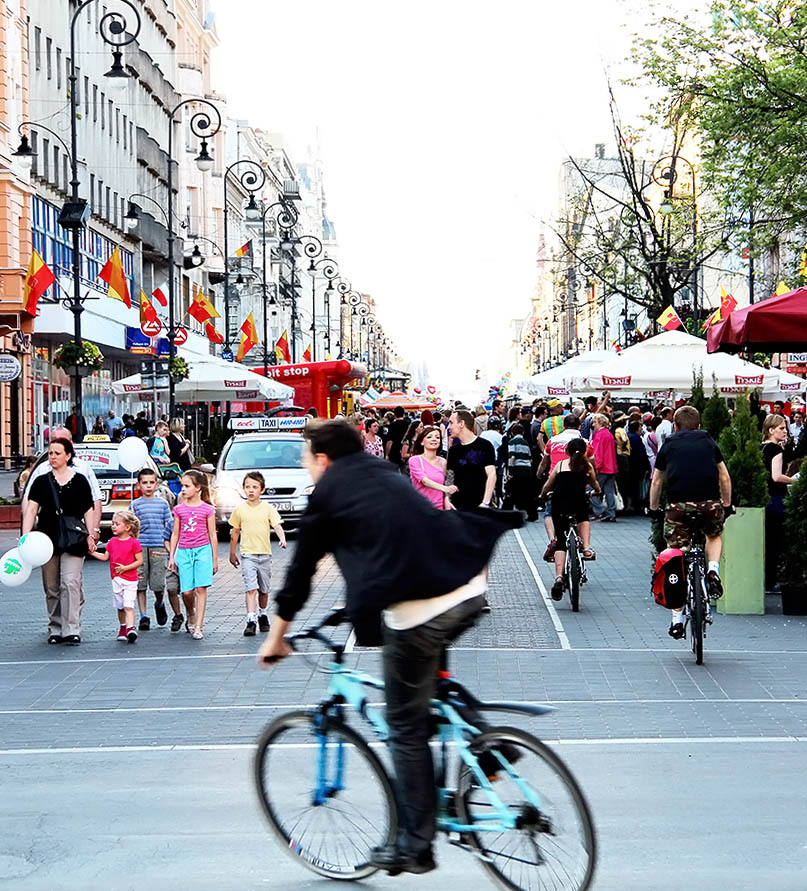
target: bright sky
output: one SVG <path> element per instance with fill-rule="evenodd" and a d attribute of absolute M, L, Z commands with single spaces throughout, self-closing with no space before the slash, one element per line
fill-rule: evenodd
<path fill-rule="evenodd" d="M 228 97 L 230 114 L 269 131 L 284 132 L 301 160 L 319 132 L 320 156 L 324 163 L 330 215 L 338 230 L 341 270 L 355 288 L 374 294 L 382 323 L 407 360 L 428 363 L 431 381 L 445 391 L 474 394 L 474 369 L 482 368 L 484 385 L 505 369 L 500 364 L 510 340 L 510 319 L 527 315 L 535 282 L 535 259 L 539 220 L 556 215 L 559 164 L 568 153 L 591 156 L 596 142 L 612 143 L 604 70 L 626 57 L 629 40 L 623 25 L 629 14 L 620 0 L 573 0 L 564 4 L 527 0 L 410 0 L 406 4 L 377 0 L 215 0 L 220 47 L 213 61 L 213 85 Z"/>

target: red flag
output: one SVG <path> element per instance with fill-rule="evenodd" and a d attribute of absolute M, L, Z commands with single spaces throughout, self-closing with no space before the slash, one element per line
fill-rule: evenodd
<path fill-rule="evenodd" d="M 215 308 L 209 299 L 200 291 L 195 297 L 188 310 L 188 314 L 202 324 L 206 323 L 209 319 L 220 317 L 220 315 Z"/>
<path fill-rule="evenodd" d="M 291 361 L 287 331 L 284 331 L 282 335 L 279 338 L 275 346 L 275 353 L 278 360 L 280 362 L 290 363 Z"/>
<path fill-rule="evenodd" d="M 103 281 L 107 283 L 108 287 L 107 295 L 124 303 L 130 309 L 132 305 L 125 274 L 123 270 L 122 261 L 119 248 L 116 247 L 98 276 Z"/>
<path fill-rule="evenodd" d="M 312 362 L 312 349 L 310 344 L 304 352 L 302 358 L 302 362 Z"/>
<path fill-rule="evenodd" d="M 241 341 L 236 357 L 236 362 L 241 362 L 246 355 L 258 342 L 257 331 L 252 312 L 250 313 L 244 322 L 241 327 L 242 334 Z"/>
<path fill-rule="evenodd" d="M 33 249 L 24 288 L 23 308 L 30 316 L 36 316 L 38 300 L 55 281 L 54 273 L 45 263 L 37 251 Z"/>
<path fill-rule="evenodd" d="M 220 332 L 219 333 L 212 322 L 207 322 L 205 326 L 205 333 L 210 341 L 215 344 L 221 344 L 225 341 L 223 336 Z"/>
<path fill-rule="evenodd" d="M 167 308 L 167 298 L 166 293 L 167 289 L 167 283 L 156 288 L 152 293 L 152 297 L 162 306 Z"/>
<path fill-rule="evenodd" d="M 140 299 L 140 322 L 141 326 L 148 321 L 159 321 L 157 313 L 153 305 L 141 288 Z"/>
<path fill-rule="evenodd" d="M 683 323 L 671 304 L 662 313 L 656 320 L 662 327 L 669 331 L 679 328 L 683 328 Z"/>

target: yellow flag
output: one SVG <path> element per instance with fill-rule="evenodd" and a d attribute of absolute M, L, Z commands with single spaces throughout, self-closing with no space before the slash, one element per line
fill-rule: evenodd
<path fill-rule="evenodd" d="M 787 293 L 791 290 L 786 284 L 783 279 L 781 280 L 775 292 L 774 296 L 780 296 Z"/>
<path fill-rule="evenodd" d="M 665 309 L 657 319 L 657 323 L 667 330 L 673 330 L 677 328 L 683 327 L 683 323 L 671 304 Z"/>
<path fill-rule="evenodd" d="M 799 270 L 801 278 L 807 278 L 807 244 L 801 254 L 800 271 Z"/>

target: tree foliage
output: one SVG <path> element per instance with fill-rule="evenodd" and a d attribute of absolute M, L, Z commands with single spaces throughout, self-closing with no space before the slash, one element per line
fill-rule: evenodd
<path fill-rule="evenodd" d="M 703 384 L 703 371 L 701 366 L 697 371 L 693 370 L 693 384 L 689 404 L 698 410 L 702 418 L 706 403 L 706 399 Z"/>
<path fill-rule="evenodd" d="M 713 0 L 710 16 L 699 21 L 676 12 L 657 18 L 653 29 L 635 42 L 635 56 L 660 96 L 648 116 L 657 124 L 665 124 L 672 116 L 683 126 L 694 128 L 700 137 L 704 181 L 734 225 L 736 245 L 748 245 L 755 254 L 783 240 L 801 249 L 807 224 L 807 127 L 807 4 L 788 0 Z M 795 273 L 800 261 L 794 255 L 791 273 Z"/>
<path fill-rule="evenodd" d="M 731 417 L 725 400 L 719 393 L 715 380 L 712 395 L 708 400 L 702 413 L 702 427 L 707 430 L 715 441 L 719 442 L 722 431 L 730 425 L 731 421 Z"/>
<path fill-rule="evenodd" d="M 807 562 L 804 557 L 807 552 L 807 471 L 807 467 L 802 463 L 800 478 L 790 486 L 785 501 L 783 564 L 784 576 L 786 580 L 792 583 L 804 584 L 807 579 Z"/>
<path fill-rule="evenodd" d="M 730 425 L 723 430 L 720 436 L 719 444 L 732 482 L 732 500 L 737 507 L 764 507 L 768 502 L 767 475 L 762 456 L 761 445 L 761 434 L 752 414 L 748 398 L 744 395 L 737 398 L 735 414 Z"/>

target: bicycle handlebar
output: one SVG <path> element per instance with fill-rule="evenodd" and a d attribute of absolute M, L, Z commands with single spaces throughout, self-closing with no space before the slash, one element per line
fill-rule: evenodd
<path fill-rule="evenodd" d="M 344 644 L 336 644 L 320 630 L 325 627 L 337 627 L 349 620 L 346 609 L 341 608 L 332 611 L 318 624 L 291 635 L 286 636 L 284 640 L 293 650 L 297 652 L 296 641 L 306 639 L 314 639 L 319 641 L 336 654 L 342 653 L 344 649 Z M 268 664 L 276 664 L 278 660 L 276 657 L 263 657 L 263 663 Z"/>

